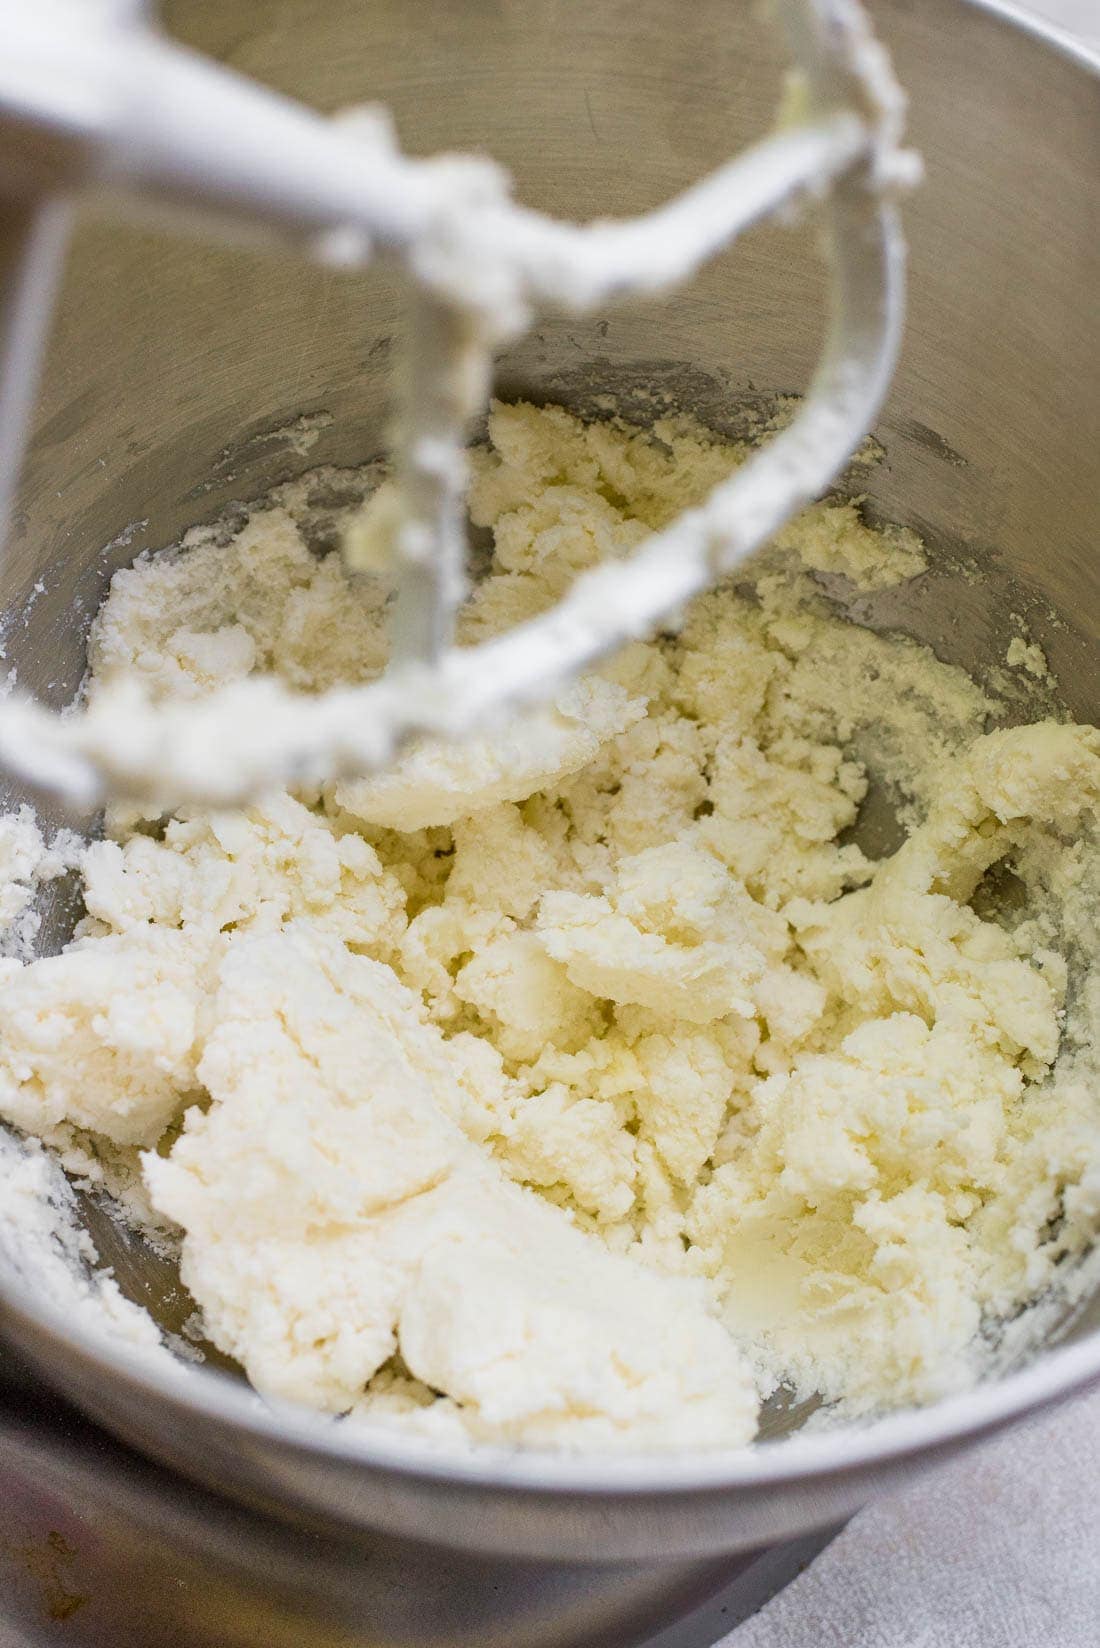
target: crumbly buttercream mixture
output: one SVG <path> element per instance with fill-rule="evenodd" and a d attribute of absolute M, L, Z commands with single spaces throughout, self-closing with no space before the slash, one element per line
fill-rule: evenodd
<path fill-rule="evenodd" d="M 62 955 L 0 964 L 0 1112 L 86 1176 L 129 1187 L 132 1207 L 180 1237 L 183 1273 L 212 1341 L 241 1362 L 260 1392 L 449 1438 L 576 1446 L 732 1445 L 753 1436 L 759 1398 L 780 1383 L 863 1411 L 932 1398 L 975 1377 L 991 1329 L 1039 1294 L 1090 1240 L 1100 1218 L 1100 1148 L 1092 1052 L 1100 989 L 1085 960 L 1098 892 L 1092 834 L 1100 781 L 1100 734 L 1057 722 L 986 732 L 996 708 L 970 679 L 915 643 L 848 624 L 821 593 L 835 578 L 869 592 L 921 574 L 923 551 L 911 534 L 870 531 L 851 503 L 823 502 L 791 524 L 751 585 L 696 601 L 680 634 L 633 645 L 552 705 L 460 747 L 413 749 L 391 773 L 309 794 L 274 794 L 245 812 L 187 813 L 160 822 L 117 811 L 81 859 L 88 915 Z M 228 542 L 210 535 L 118 574 L 92 636 L 90 693 L 133 671 L 157 694 L 192 694 L 263 669 L 306 691 L 371 676 L 385 662 L 384 589 L 306 544 L 302 488 L 252 512 Z M 629 550 L 726 475 L 741 454 L 684 422 L 641 431 L 520 406 L 495 409 L 471 498 L 474 524 L 494 531 L 494 566 L 461 615 L 463 639 L 475 640 L 547 607 L 579 569 Z M 851 837 L 870 780 L 893 800 L 910 833 L 894 854 L 874 863 Z M 36 871 L 25 819 L 0 836 L 9 869 L 0 915 L 21 918 Z"/>

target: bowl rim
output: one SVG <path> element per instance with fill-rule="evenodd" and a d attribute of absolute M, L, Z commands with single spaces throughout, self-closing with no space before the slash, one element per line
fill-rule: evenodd
<path fill-rule="evenodd" d="M 1014 27 L 1083 67 L 1094 76 L 1100 76 L 1100 41 L 1094 46 L 1049 19 L 1030 10 L 1016 0 L 964 0 L 972 9 L 983 12 Z"/>
<path fill-rule="evenodd" d="M 1042 1351 L 1030 1365 L 923 1406 L 808 1434 L 801 1432 L 736 1448 L 635 1453 L 554 1451 L 479 1443 L 462 1452 L 422 1438 L 365 1424 L 346 1423 L 294 1404 L 262 1398 L 244 1381 L 217 1369 L 140 1355 L 106 1342 L 102 1332 L 70 1318 L 48 1299 L 34 1298 L 0 1274 L 0 1327 L 60 1389 L 90 1411 L 113 1412 L 129 1401 L 137 1412 L 172 1409 L 184 1424 L 196 1418 L 327 1460 L 450 1487 L 594 1499 L 760 1490 L 851 1475 L 977 1438 L 1100 1381 L 1100 1328 L 1069 1344 Z M 966 4 L 1060 54 L 1100 81 L 1100 51 L 1011 0 L 966 0 Z M 109 1393 L 108 1401 L 90 1400 L 83 1393 L 88 1380 Z M 148 1436 L 150 1426 L 139 1421 L 123 1428 Z"/>
<path fill-rule="evenodd" d="M 0 1290 L 0 1325 L 61 1390 L 92 1412 L 174 1413 L 181 1423 L 180 1436 L 195 1419 L 346 1466 L 361 1466 L 427 1484 L 598 1499 L 773 1488 L 846 1476 L 974 1439 L 1100 1381 L 1100 1329 L 1075 1342 L 1043 1351 L 1027 1366 L 920 1407 L 731 1448 L 626 1452 L 550 1450 L 481 1443 L 454 1450 L 431 1439 L 340 1419 L 284 1400 L 261 1397 L 241 1376 L 175 1359 L 166 1347 L 155 1355 L 107 1342 L 104 1328 L 67 1319 L 58 1304 L 30 1298 L 19 1285 Z M 106 1402 L 86 1397 L 88 1383 L 111 1394 Z M 140 1420 L 123 1428 L 149 1439 L 149 1425 Z"/>

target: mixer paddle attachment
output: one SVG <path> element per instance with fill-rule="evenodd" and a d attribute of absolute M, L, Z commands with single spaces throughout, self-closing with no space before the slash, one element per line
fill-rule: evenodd
<path fill-rule="evenodd" d="M 779 0 L 794 65 L 777 130 L 667 204 L 630 222 L 561 223 L 513 201 L 507 177 L 492 162 L 458 155 L 412 160 L 400 152 L 385 114 L 368 109 L 329 121 L 156 35 L 127 0 L 39 0 L 6 8 L 0 75 L 0 209 L 6 221 L 0 374 L 0 506 L 16 475 L 30 408 L 30 387 L 64 243 L 69 199 L 92 192 L 116 209 L 195 214 L 223 234 L 296 241 L 308 257 L 353 268 L 381 258 L 400 269 L 410 287 L 411 333 L 401 375 L 394 481 L 350 541 L 349 559 L 384 571 L 393 586 L 390 663 L 376 680 L 307 697 L 258 675 L 190 701 L 153 701 L 133 681 L 113 685 L 62 718 L 14 692 L 0 703 L 0 759 L 26 779 L 86 808 L 119 794 L 166 810 L 186 803 L 237 804 L 270 787 L 364 774 L 390 763 L 412 737 L 457 737 L 549 695 L 625 641 L 673 622 L 686 601 L 731 571 L 834 479 L 866 435 L 893 373 L 903 313 L 904 247 L 893 199 L 918 176 L 919 162 L 901 146 L 904 98 L 856 0 Z M 697 506 L 648 538 L 630 557 L 581 573 L 554 608 L 476 646 L 454 645 L 454 619 L 466 589 L 465 495 L 467 430 L 488 401 L 493 351 L 522 335 L 542 312 L 591 313 L 622 299 L 671 292 L 756 222 L 788 218 L 805 202 L 820 203 L 831 294 L 828 337 L 812 383 L 792 423 Z"/>

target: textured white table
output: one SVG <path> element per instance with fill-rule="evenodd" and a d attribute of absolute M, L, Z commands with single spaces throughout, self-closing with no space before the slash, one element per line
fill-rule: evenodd
<path fill-rule="evenodd" d="M 1043 1416 L 927 1475 L 915 1488 L 863 1510 L 799 1579 L 725 1640 L 724 1648 L 1096 1648 L 1100 1641 L 1100 1396 L 1098 1392 Z"/>
<path fill-rule="evenodd" d="M 923 1479 L 914 1489 L 863 1510 L 805 1573 L 753 1619 L 726 1637 L 724 1648 L 1100 1648 L 1100 1392 L 1034 1420 Z M 1100 48 L 1100 0 L 1034 0 L 1028 8 Z"/>

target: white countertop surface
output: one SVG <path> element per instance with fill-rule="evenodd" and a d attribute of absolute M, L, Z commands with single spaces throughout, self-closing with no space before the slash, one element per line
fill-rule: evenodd
<path fill-rule="evenodd" d="M 917 1486 L 863 1510 L 798 1580 L 726 1639 L 723 1648 L 1100 1648 L 1100 1393 L 1093 1393 L 1023 1425 L 924 1477 Z M 1032 0 L 1020 5 L 1100 48 L 1100 0 Z"/>
<path fill-rule="evenodd" d="M 874 1504 L 859 1514 L 799 1579 L 725 1640 L 724 1648 L 1096 1648 L 1100 1641 L 1100 1392 L 1041 1416 L 924 1477 L 913 1489 Z"/>

